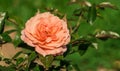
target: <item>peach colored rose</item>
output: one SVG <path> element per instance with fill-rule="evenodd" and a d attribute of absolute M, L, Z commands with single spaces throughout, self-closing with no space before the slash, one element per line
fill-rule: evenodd
<path fill-rule="evenodd" d="M 36 15 L 26 22 L 25 29 L 23 29 L 21 33 L 22 33 L 21 38 L 24 42 L 33 47 L 35 47 L 35 51 L 36 51 L 40 54 L 44 56 L 49 55 L 57 55 L 62 54 L 67 50 L 66 46 L 70 41 L 70 36 L 69 31 L 67 27 L 67 22 L 48 12 L 44 12 L 46 13 L 37 13 Z"/>

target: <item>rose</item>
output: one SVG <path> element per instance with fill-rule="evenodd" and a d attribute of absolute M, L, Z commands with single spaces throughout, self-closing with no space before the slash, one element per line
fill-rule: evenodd
<path fill-rule="evenodd" d="M 25 29 L 23 29 L 21 33 L 22 35 L 21 34 L 21 39 L 30 46 L 35 47 L 35 51 L 44 56 L 49 55 L 56 55 L 63 54 L 67 49 L 66 45 L 70 42 L 70 36 L 69 31 L 67 27 L 67 23 L 66 21 L 59 18 L 48 12 L 44 12 L 46 13 L 38 13 L 33 17 L 27 21 L 25 25 Z"/>

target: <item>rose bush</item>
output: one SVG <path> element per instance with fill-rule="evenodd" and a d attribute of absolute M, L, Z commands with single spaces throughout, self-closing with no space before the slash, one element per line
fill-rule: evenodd
<path fill-rule="evenodd" d="M 22 40 L 29 45 L 33 47 L 35 47 L 35 51 L 44 56 L 49 55 L 57 55 L 62 54 L 67 50 L 66 46 L 70 41 L 70 36 L 69 31 L 67 27 L 67 21 L 61 19 L 56 16 L 55 16 L 49 12 L 44 12 L 46 13 L 38 13 L 33 17 L 28 20 L 25 25 L 25 29 L 22 30 L 21 35 L 22 33 L 21 38 Z"/>

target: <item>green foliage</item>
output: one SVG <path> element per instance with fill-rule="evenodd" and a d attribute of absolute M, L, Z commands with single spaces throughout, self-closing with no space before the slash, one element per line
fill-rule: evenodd
<path fill-rule="evenodd" d="M 89 8 L 88 13 L 88 17 L 87 21 L 92 25 L 93 23 L 96 19 L 97 14 L 96 9 L 96 5 L 94 4 L 90 7 Z"/>
<path fill-rule="evenodd" d="M 43 57 L 44 56 L 39 56 L 40 59 L 46 69 L 47 70 L 48 70 L 49 66 L 50 68 L 53 61 L 54 57 L 51 55 L 50 55 Z"/>
<path fill-rule="evenodd" d="M 0 71 L 15 71 L 15 69 L 10 66 L 6 67 L 2 66 L 0 66 Z"/>
<path fill-rule="evenodd" d="M 17 33 L 13 41 L 14 46 L 16 47 L 21 43 L 20 34 L 21 33 Z"/>
<path fill-rule="evenodd" d="M 7 17 L 7 13 L 5 12 L 0 12 L 0 34 L 3 33 L 4 30 L 5 20 Z"/>
<path fill-rule="evenodd" d="M 11 42 L 12 40 L 10 36 L 6 33 L 2 33 L 1 36 L 3 41 L 4 40 L 6 42 Z"/>
<path fill-rule="evenodd" d="M 29 67 L 29 66 L 31 63 L 36 57 L 37 56 L 35 52 L 33 52 L 29 55 L 28 60 L 28 69 Z"/>
<path fill-rule="evenodd" d="M 22 47 L 23 50 L 15 54 L 12 58 L 13 59 L 5 58 L 0 55 L 1 59 L 0 60 L 5 62 L 5 63 L 10 65 L 6 67 L 0 65 L 0 71 L 17 71 L 15 70 L 22 71 L 42 71 L 46 70 L 51 71 L 59 71 L 63 70 L 70 71 L 87 71 L 91 69 L 96 71 L 100 67 L 112 68 L 112 65 L 113 61 L 119 60 L 117 64 L 119 64 L 120 55 L 119 50 L 119 43 L 120 35 L 117 33 L 120 33 L 119 28 L 119 14 L 120 11 L 116 5 L 120 5 L 118 1 L 109 0 L 111 1 L 109 2 L 103 2 L 103 0 L 98 1 L 90 0 L 87 1 L 83 0 L 60 0 L 62 1 L 53 0 L 49 1 L 49 0 L 10 0 L 12 1 L 6 0 L 4 3 L 4 0 L 0 0 L 0 11 L 4 11 L 7 10 L 7 12 L 0 12 L 0 44 L 2 45 L 8 42 L 13 42 L 14 46 L 17 47 Z M 24 23 L 32 16 L 37 12 L 37 9 L 40 9 L 41 12 L 45 12 L 48 11 L 52 13 L 61 18 L 63 18 L 63 16 L 67 16 L 66 17 L 71 36 L 71 40 L 70 44 L 67 45 L 68 48 L 66 52 L 62 55 L 55 56 L 49 55 L 44 57 L 36 53 L 33 48 L 27 45 L 23 42 L 22 42 L 20 37 L 21 35 L 21 31 L 24 27 Z M 4 31 L 4 27 L 9 25 L 15 28 L 12 30 Z M 17 33 L 13 39 L 10 36 L 11 32 L 12 33 L 15 32 Z M 119 68 L 120 67 L 116 68 L 119 69 Z"/>
<path fill-rule="evenodd" d="M 33 52 L 29 55 L 28 62 L 30 62 L 36 58 L 36 54 L 37 53 Z"/>
<path fill-rule="evenodd" d="M 33 69 L 33 71 L 42 71 L 40 70 L 38 65 L 36 65 Z"/>
<path fill-rule="evenodd" d="M 8 35 L 11 33 L 17 31 L 15 30 L 9 30 L 7 31 L 3 32 L 5 33 L 0 34 L 1 39 L 1 43 L 11 42 L 12 40 L 10 36 Z"/>
<path fill-rule="evenodd" d="M 22 51 L 19 52 L 14 55 L 15 56 L 11 58 L 14 59 L 18 57 L 22 52 Z"/>
<path fill-rule="evenodd" d="M 21 57 L 19 58 L 17 58 L 16 61 L 16 65 L 18 65 L 24 61 L 25 60 Z"/>

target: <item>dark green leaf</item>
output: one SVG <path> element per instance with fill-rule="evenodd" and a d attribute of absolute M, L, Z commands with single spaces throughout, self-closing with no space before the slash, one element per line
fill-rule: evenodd
<path fill-rule="evenodd" d="M 54 60 L 52 64 L 55 68 L 56 67 L 60 66 L 60 60 Z"/>
<path fill-rule="evenodd" d="M 83 9 L 79 8 L 77 9 L 72 13 L 76 16 L 80 16 L 82 12 L 82 10 Z"/>
<path fill-rule="evenodd" d="M 91 26 L 96 19 L 97 14 L 96 9 L 96 5 L 94 3 L 90 8 L 89 6 L 88 15 L 88 19 L 87 20 L 89 24 L 90 22 Z"/>
<path fill-rule="evenodd" d="M 1 34 L 0 39 L 0 43 L 9 42 L 13 41 L 12 40 L 10 36 L 8 35 L 11 33 L 15 31 L 16 30 L 7 30 L 9 31 L 5 31 L 5 32 Z"/>
<path fill-rule="evenodd" d="M 74 51 L 72 49 L 73 47 L 71 42 L 69 45 L 66 46 L 70 48 L 67 48 L 67 50 L 64 54 L 64 58 L 65 57 Z"/>
<path fill-rule="evenodd" d="M 33 69 L 33 71 L 42 71 L 40 70 L 38 65 L 36 65 Z"/>
<path fill-rule="evenodd" d="M 25 43 L 24 42 L 20 42 L 18 46 L 21 47 L 22 47 L 23 50 L 21 51 L 25 54 L 30 54 L 34 49 L 34 48 L 29 46 Z"/>
<path fill-rule="evenodd" d="M 79 50 L 80 55 L 83 55 L 87 50 L 91 43 L 86 41 L 86 42 L 83 43 L 79 45 L 78 52 Z"/>
<path fill-rule="evenodd" d="M 23 53 L 28 54 L 31 53 L 33 50 L 30 49 L 31 47 L 28 48 L 25 48 L 25 46 L 23 47 Z M 28 47 L 27 45 L 26 47 Z M 24 45 L 24 44 L 23 44 Z"/>
<path fill-rule="evenodd" d="M 17 58 L 22 52 L 23 51 L 21 51 L 17 53 L 11 58 L 13 59 Z"/>
<path fill-rule="evenodd" d="M 36 58 L 36 56 L 37 56 L 35 52 L 33 51 L 29 56 L 28 61 L 30 62 Z"/>
<path fill-rule="evenodd" d="M 71 65 L 73 66 L 74 71 L 80 71 L 79 66 L 76 64 Z"/>
<path fill-rule="evenodd" d="M 16 48 L 21 42 L 21 40 L 20 35 L 21 37 L 20 33 L 17 33 L 15 36 L 14 40 L 13 38 L 13 43 Z"/>
<path fill-rule="evenodd" d="M 29 67 L 28 66 L 23 70 L 25 71 L 29 71 Z"/>
<path fill-rule="evenodd" d="M 39 57 L 41 61 L 44 65 L 44 66 L 47 70 L 51 65 L 54 59 L 55 58 L 51 55 L 46 56 L 44 57 L 40 55 Z"/>
<path fill-rule="evenodd" d="M 87 49 L 85 50 L 79 50 L 79 54 L 82 55 L 84 55 Z"/>
<path fill-rule="evenodd" d="M 28 59 L 28 63 L 26 69 L 26 71 L 29 71 L 29 67 L 31 63 L 36 57 L 37 56 L 35 52 L 34 51 L 29 55 Z"/>
<path fill-rule="evenodd" d="M 11 42 L 12 40 L 10 36 L 8 35 L 11 33 L 17 31 L 13 29 L 14 30 L 9 30 L 4 32 L 4 33 L 1 34 L 1 40 L 7 42 Z"/>
<path fill-rule="evenodd" d="M 58 55 L 60 56 L 56 56 L 55 59 L 58 60 L 62 60 L 63 59 L 63 55 Z"/>
<path fill-rule="evenodd" d="M 24 63 L 24 59 L 21 57 L 19 58 L 17 58 L 16 63 L 16 65 L 18 65 L 22 63 L 23 61 Z"/>
<path fill-rule="evenodd" d="M 71 65 L 71 64 L 67 66 L 67 70 L 70 71 L 81 71 L 79 69 L 75 69 L 73 65 Z"/>
<path fill-rule="evenodd" d="M 0 66 L 0 71 L 15 71 L 17 70 L 13 67 L 9 66 L 5 67 L 7 66 Z"/>
<path fill-rule="evenodd" d="M 16 31 L 17 30 L 13 29 L 11 30 L 6 31 L 3 33 L 10 34 Z"/>
<path fill-rule="evenodd" d="M 0 34 L 3 33 L 4 28 L 5 20 L 7 17 L 7 13 L 5 12 L 0 12 Z"/>
<path fill-rule="evenodd" d="M 5 58 L 2 60 L 6 62 L 4 63 L 10 64 L 11 62 L 11 60 L 7 58 Z"/>
<path fill-rule="evenodd" d="M 11 42 L 12 40 L 10 36 L 8 35 L 10 34 L 4 33 L 2 35 L 1 33 L 2 39 L 3 41 L 7 42 Z"/>

